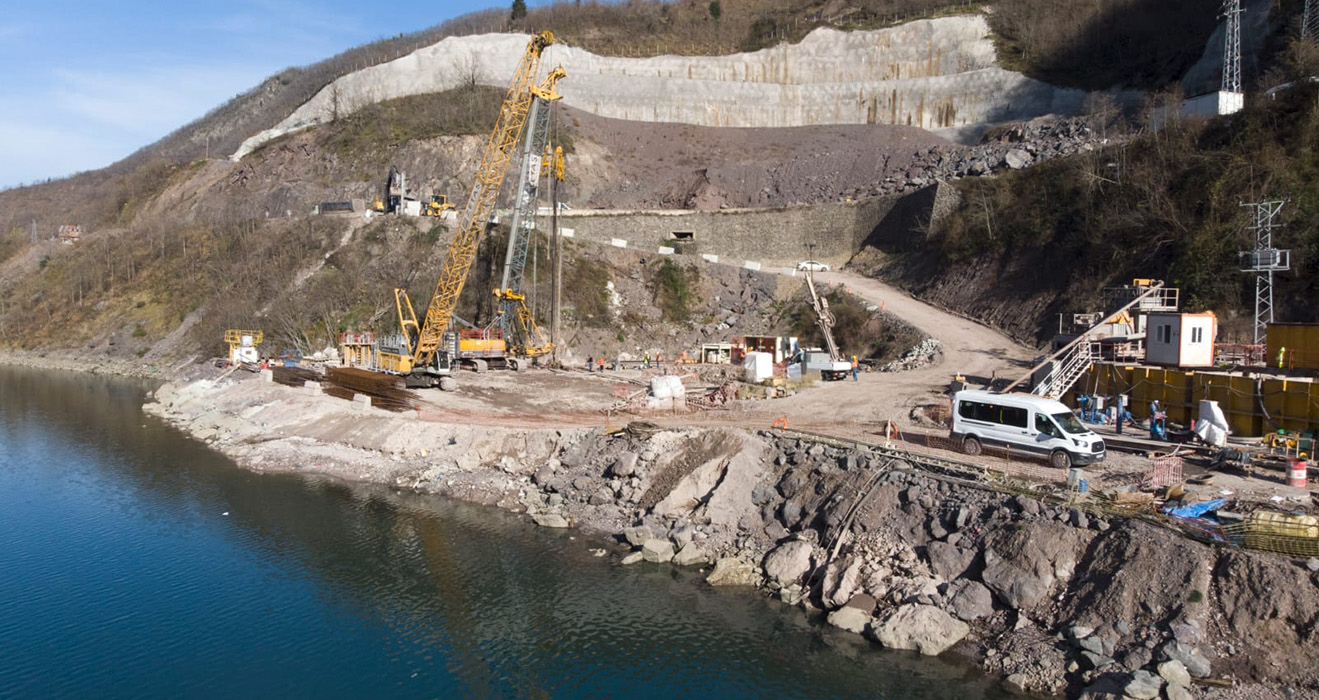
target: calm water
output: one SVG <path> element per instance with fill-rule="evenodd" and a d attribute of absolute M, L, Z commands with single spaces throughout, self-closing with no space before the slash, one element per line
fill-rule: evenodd
<path fill-rule="evenodd" d="M 974 671 L 909 654 L 880 652 L 809 623 L 803 614 L 755 596 L 712 590 L 682 572 L 646 565 L 624 568 L 589 554 L 596 541 L 536 528 L 502 512 L 441 500 L 286 476 L 250 474 L 139 411 L 143 386 L 125 381 L 0 368 L 0 697 L 212 697 L 229 699 L 267 697 L 602 697 L 1003 698 Z"/>

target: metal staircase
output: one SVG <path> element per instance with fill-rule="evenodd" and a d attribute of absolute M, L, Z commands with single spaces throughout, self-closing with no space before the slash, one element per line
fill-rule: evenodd
<path fill-rule="evenodd" d="M 1100 343 L 1088 340 L 1074 345 L 1069 353 L 1055 359 L 1049 371 L 1030 393 L 1051 398 L 1060 398 L 1091 366 L 1101 356 Z"/>
<path fill-rule="evenodd" d="M 1176 291 L 1164 287 L 1162 281 L 1148 280 L 1119 308 L 1107 315 L 1066 345 L 1042 360 L 1021 377 L 1003 389 L 1001 393 L 1008 393 L 1021 384 L 1030 385 L 1037 373 L 1048 368 L 1043 380 L 1034 386 L 1032 393 L 1053 398 L 1061 398 L 1101 355 L 1100 343 L 1096 339 L 1096 330 L 1110 322 L 1121 314 L 1134 307 L 1146 308 L 1152 305 L 1162 306 L 1176 299 Z"/>

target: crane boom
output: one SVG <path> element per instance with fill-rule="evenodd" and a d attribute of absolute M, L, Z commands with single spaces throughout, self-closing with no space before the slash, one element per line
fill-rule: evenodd
<path fill-rule="evenodd" d="M 455 235 L 441 268 L 439 279 L 419 331 L 417 341 L 412 349 L 412 367 L 429 365 L 440 346 L 476 255 L 479 242 L 494 208 L 510 162 L 518 145 L 536 89 L 535 80 L 543 50 L 555 42 L 554 35 L 547 30 L 532 37 L 514 75 L 489 140 L 470 195 L 459 219 Z"/>

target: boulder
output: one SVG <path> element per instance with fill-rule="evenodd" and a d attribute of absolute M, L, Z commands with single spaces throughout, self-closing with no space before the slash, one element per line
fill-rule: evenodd
<path fill-rule="evenodd" d="M 636 473 L 637 455 L 632 452 L 625 452 L 614 462 L 610 469 L 610 473 L 615 477 L 624 478 L 630 477 Z"/>
<path fill-rule="evenodd" d="M 1123 700 L 1124 696 L 1123 688 L 1113 677 L 1105 676 L 1097 679 L 1090 685 L 1085 688 L 1078 697 L 1078 700 Z"/>
<path fill-rule="evenodd" d="M 1171 641 L 1162 648 L 1163 656 L 1170 660 L 1174 660 L 1180 662 L 1191 676 L 1197 678 L 1207 678 L 1212 672 L 1210 661 L 1195 647 L 1175 641 Z"/>
<path fill-rule="evenodd" d="M 985 550 L 985 569 L 980 578 L 1005 604 L 1014 609 L 1031 608 L 1045 599 L 1056 583 L 1068 581 L 1072 577 L 1079 554 L 1092 537 L 1093 533 L 1046 521 L 1031 521 L 1022 528 L 1004 528 L 996 533 L 989 549 Z M 997 555 L 1008 552 L 1008 556 Z"/>
<path fill-rule="evenodd" d="M 645 560 L 658 563 L 662 563 L 670 561 L 674 558 L 675 552 L 673 544 L 668 539 L 650 539 L 643 544 L 642 553 Z"/>
<path fill-rule="evenodd" d="M 1170 685 L 1189 687 L 1191 684 L 1191 678 L 1189 672 L 1181 662 L 1176 660 L 1171 660 L 1158 664 L 1158 675 Z"/>
<path fill-rule="evenodd" d="M 1124 685 L 1123 690 L 1124 695 L 1135 700 L 1155 700 L 1160 697 L 1164 681 L 1158 676 L 1145 670 L 1137 670 L 1132 675 L 1131 679 Z"/>
<path fill-rule="evenodd" d="M 831 565 L 822 589 L 825 593 L 823 601 L 827 607 L 840 607 L 848 601 L 860 590 L 861 570 L 863 562 L 862 558 L 856 557 L 846 567 L 840 570 L 834 567 L 838 564 Z"/>
<path fill-rule="evenodd" d="M 1195 700 L 1191 692 L 1187 687 L 1169 684 L 1163 689 L 1168 700 Z"/>
<path fill-rule="evenodd" d="M 962 577 L 970 567 L 976 555 L 974 550 L 963 550 L 945 542 L 935 541 L 926 546 L 926 555 L 932 571 L 943 579 L 951 581 Z"/>
<path fill-rule="evenodd" d="M 1046 572 L 1042 573 L 1025 570 L 1003 560 L 999 560 L 987 566 L 982 576 L 983 581 L 1005 604 L 1014 609 L 1030 606 L 1044 598 L 1054 583 L 1053 574 Z"/>
<path fill-rule="evenodd" d="M 645 525 L 624 528 L 623 534 L 628 543 L 634 546 L 641 546 L 647 541 L 655 538 L 654 533 L 650 527 Z"/>
<path fill-rule="evenodd" d="M 1013 169 L 1022 169 L 1031 163 L 1031 156 L 1027 151 L 1020 149 L 1010 149 L 1004 156 L 1004 164 Z"/>
<path fill-rule="evenodd" d="M 570 526 L 569 522 L 562 514 L 553 512 L 545 512 L 532 515 L 533 522 L 542 527 L 555 528 L 566 528 Z"/>
<path fill-rule="evenodd" d="M 870 627 L 875 639 L 886 648 L 912 650 L 931 656 L 941 654 L 966 636 L 970 630 L 969 626 L 936 607 L 928 605 L 912 604 L 902 606 L 892 611 Z"/>
<path fill-rule="evenodd" d="M 957 618 L 968 622 L 987 617 L 993 614 L 993 606 L 992 595 L 988 588 L 979 582 L 964 580 L 959 580 L 950 585 L 947 591 L 948 608 Z"/>
<path fill-rule="evenodd" d="M 753 586 L 758 584 L 758 577 L 753 564 L 741 559 L 730 557 L 718 559 L 713 570 L 706 580 L 711 586 Z"/>
<path fill-rule="evenodd" d="M 827 618 L 828 623 L 836 627 L 858 634 L 863 633 L 866 627 L 871 621 L 871 613 L 856 607 L 845 606 L 830 613 Z"/>
<path fill-rule="evenodd" d="M 767 577 L 771 580 L 785 586 L 798 582 L 811 569 L 811 557 L 813 550 L 811 543 L 800 540 L 793 540 L 780 545 L 766 556 L 764 566 Z"/>
<path fill-rule="evenodd" d="M 680 566 L 701 566 L 709 563 L 710 559 L 710 554 L 702 547 L 694 543 L 688 543 L 679 550 L 675 555 L 672 562 Z"/>
<path fill-rule="evenodd" d="M 632 552 L 624 557 L 622 560 L 622 565 L 631 565 L 643 561 L 644 557 L 642 552 Z"/>

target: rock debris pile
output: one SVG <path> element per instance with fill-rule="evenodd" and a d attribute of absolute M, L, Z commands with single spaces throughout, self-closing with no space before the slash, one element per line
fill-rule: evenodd
<path fill-rule="evenodd" d="M 557 469 L 538 476 L 543 492 L 527 494 L 529 509 L 565 512 L 564 520 L 588 527 L 614 522 L 623 542 L 635 549 L 622 562 L 665 562 L 708 567 L 710 584 L 758 586 L 788 603 L 822 613 L 829 624 L 865 636 L 884 647 L 937 655 L 951 650 L 972 659 L 1019 691 L 1096 698 L 1189 698 L 1193 678 L 1236 676 L 1239 680 L 1288 682 L 1312 687 L 1319 678 L 1312 669 L 1275 667 L 1298 645 L 1319 652 L 1319 640 L 1305 631 L 1306 615 L 1319 614 L 1319 577 L 1285 560 L 1239 551 L 1224 553 L 1139 522 L 942 481 L 906 465 L 823 445 L 732 431 L 668 432 L 650 437 L 586 438 Z M 1305 581 L 1281 608 L 1223 595 L 1235 585 L 1296 576 Z M 1268 621 L 1279 610 L 1287 625 Z"/>
<path fill-rule="evenodd" d="M 896 372 L 916 369 L 937 363 L 943 358 L 943 346 L 936 338 L 926 338 L 905 353 L 901 358 L 885 364 L 879 370 L 883 372 Z"/>

